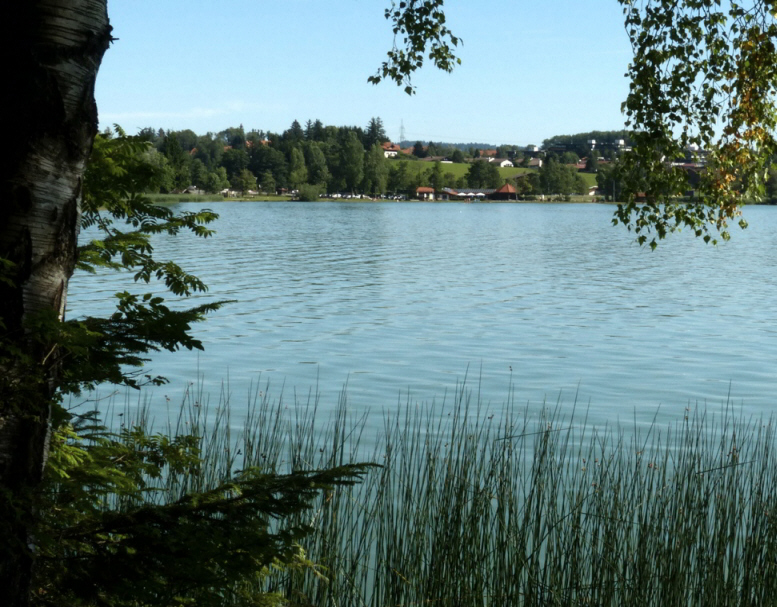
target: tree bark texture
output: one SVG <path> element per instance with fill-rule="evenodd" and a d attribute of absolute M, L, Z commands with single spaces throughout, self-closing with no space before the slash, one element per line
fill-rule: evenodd
<path fill-rule="evenodd" d="M 55 390 L 56 352 L 39 340 L 32 339 L 27 323 L 43 315 L 63 320 L 68 282 L 75 264 L 82 176 L 97 128 L 94 86 L 98 68 L 111 39 L 106 0 L 25 0 L 5 6 L 0 45 L 3 63 L 3 133 L 10 152 L 0 166 L 0 257 L 13 262 L 9 282 L 0 282 L 0 334 L 5 354 L 0 364 L 0 604 L 10 607 L 28 605 L 33 552 L 29 547 L 34 491 L 40 480 L 46 457 L 49 416 Z"/>

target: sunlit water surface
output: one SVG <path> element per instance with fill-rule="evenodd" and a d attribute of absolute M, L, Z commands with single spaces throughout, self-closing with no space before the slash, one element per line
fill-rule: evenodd
<path fill-rule="evenodd" d="M 777 373 L 777 276 L 777 208 L 755 207 L 745 210 L 750 226 L 744 233 L 735 227 L 732 240 L 713 248 L 683 233 L 661 244 L 656 252 L 637 246 L 628 231 L 611 225 L 612 207 L 602 205 L 389 203 L 242 203 L 179 204 L 180 211 L 213 207 L 220 215 L 214 238 L 170 237 L 156 240 L 156 256 L 176 260 L 209 284 L 210 292 L 193 297 L 192 304 L 221 299 L 236 299 L 194 330 L 205 346 L 205 353 L 162 353 L 154 357 L 151 369 L 169 378 L 172 384 L 152 390 L 152 407 L 163 407 L 167 395 L 175 403 L 188 383 L 203 375 L 212 402 L 217 400 L 222 380 L 227 380 L 233 408 L 245 407 L 251 381 L 291 402 L 317 390 L 322 413 L 334 407 L 346 382 L 349 408 L 357 414 L 368 412 L 368 426 L 381 427 L 384 415 L 407 403 L 450 402 L 457 385 L 465 381 L 487 414 L 503 414 L 504 408 L 560 402 L 588 410 L 588 424 L 650 422 L 655 415 L 672 420 L 697 403 L 718 409 L 728 398 L 743 415 L 768 415 L 774 410 Z M 112 293 L 128 288 L 126 275 L 74 276 L 69 297 L 69 317 L 110 313 Z"/>

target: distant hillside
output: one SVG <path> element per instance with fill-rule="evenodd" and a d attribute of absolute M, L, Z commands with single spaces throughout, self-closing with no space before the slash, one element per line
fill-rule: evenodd
<path fill-rule="evenodd" d="M 433 142 L 437 145 L 459 149 L 463 152 L 468 152 L 470 148 L 477 149 L 496 149 L 498 146 L 494 144 L 486 143 L 476 143 L 478 142 L 463 143 Z M 403 148 L 413 147 L 417 141 L 403 140 L 398 144 Z M 421 140 L 422 145 L 427 146 L 429 145 L 430 141 Z"/>
<path fill-rule="evenodd" d="M 631 146 L 630 132 L 626 130 L 611 130 L 609 131 L 593 131 L 581 133 L 551 136 L 542 142 L 542 147 L 546 149 L 554 147 L 576 152 L 581 157 L 586 156 L 590 150 L 589 140 L 597 140 L 597 149 L 602 150 L 613 147 L 618 140 L 623 140 L 626 146 Z M 456 148 L 464 152 L 468 152 L 472 149 L 496 149 L 501 146 L 491 143 L 477 142 L 457 143 L 421 140 L 422 145 L 427 146 L 432 143 L 439 147 Z M 416 144 L 416 140 L 402 140 L 399 145 L 403 148 L 410 148 Z M 504 147 L 522 150 L 526 148 L 526 144 L 511 144 Z"/>
<path fill-rule="evenodd" d="M 596 140 L 596 148 L 601 151 L 610 148 L 617 147 L 615 143 L 622 139 L 627 147 L 631 145 L 630 132 L 626 130 L 614 130 L 612 131 L 594 131 L 569 135 L 560 135 L 552 137 L 543 141 L 543 148 L 547 150 L 548 148 L 555 147 L 560 148 L 577 153 L 580 157 L 584 157 L 590 152 L 591 146 L 588 142 L 592 140 Z"/>

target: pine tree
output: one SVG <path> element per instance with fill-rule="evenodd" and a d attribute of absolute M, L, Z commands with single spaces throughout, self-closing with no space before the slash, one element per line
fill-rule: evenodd
<path fill-rule="evenodd" d="M 372 117 L 369 122 L 365 133 L 364 142 L 365 148 L 369 149 L 376 144 L 381 144 L 386 141 L 388 141 L 381 118 L 377 117 Z"/>

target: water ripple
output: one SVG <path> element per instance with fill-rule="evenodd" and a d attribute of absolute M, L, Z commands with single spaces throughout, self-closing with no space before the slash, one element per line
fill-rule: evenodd
<path fill-rule="evenodd" d="M 684 234 L 671 239 L 652 253 L 635 245 L 625 231 L 610 226 L 611 208 L 599 205 L 260 203 L 218 203 L 217 235 L 212 239 L 160 238 L 155 241 L 158 257 L 175 259 L 205 280 L 211 291 L 193 297 L 193 304 L 220 299 L 237 299 L 195 330 L 207 349 L 198 364 L 214 382 L 229 374 L 234 393 L 261 371 L 277 385 L 293 386 L 304 392 L 315 384 L 332 403 L 347 379 L 354 407 L 378 409 L 396 404 L 398 393 L 409 390 L 414 401 L 439 397 L 467 372 L 482 379 L 482 396 L 490 402 L 505 402 L 509 381 L 515 383 L 517 402 L 555 400 L 560 392 L 572 398 L 578 389 L 584 402 L 591 402 L 591 416 L 603 421 L 638 410 L 651 416 L 657 405 L 680 411 L 690 401 L 719 402 L 727 397 L 729 382 L 750 413 L 771 412 L 777 359 L 777 335 L 770 307 L 777 299 L 777 214 L 773 208 L 748 208 L 749 229 L 714 249 Z M 111 294 L 126 288 L 126 275 L 75 276 L 69 298 L 70 316 L 109 313 Z M 154 369 L 176 380 L 191 379 L 198 365 L 196 354 L 161 354 L 154 358 Z"/>

